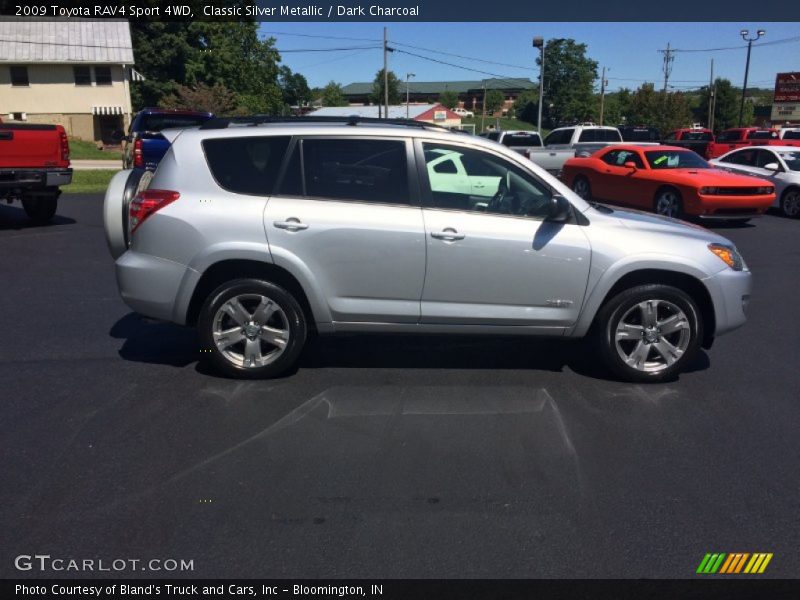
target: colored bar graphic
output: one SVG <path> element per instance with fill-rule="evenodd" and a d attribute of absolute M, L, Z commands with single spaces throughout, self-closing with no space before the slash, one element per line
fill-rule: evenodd
<path fill-rule="evenodd" d="M 768 553 L 768 554 L 766 554 L 765 558 L 760 567 L 758 571 L 758 573 L 763 573 L 774 555 L 772 553 Z"/>
<path fill-rule="evenodd" d="M 701 573 L 705 573 L 705 569 L 711 557 L 711 554 L 707 553 L 704 557 L 697 569 L 696 573 L 700 574 Z"/>
<path fill-rule="evenodd" d="M 730 568 L 732 563 L 733 563 L 735 556 L 736 555 L 730 554 L 723 564 L 720 570 L 720 573 L 727 573 Z"/>
<path fill-rule="evenodd" d="M 749 553 L 745 553 L 741 555 L 741 558 L 736 565 L 735 570 L 735 572 L 732 568 L 731 572 L 738 573 L 736 574 L 740 573 L 746 561 L 750 555 Z"/>
<path fill-rule="evenodd" d="M 763 574 L 767 566 L 773 557 L 773 553 L 706 553 L 695 573 L 702 574 Z"/>

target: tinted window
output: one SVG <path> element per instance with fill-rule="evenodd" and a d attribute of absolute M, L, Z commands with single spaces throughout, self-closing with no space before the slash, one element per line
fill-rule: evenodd
<path fill-rule="evenodd" d="M 717 137 L 717 142 L 730 142 L 739 140 L 741 135 L 739 131 L 735 130 L 736 131 L 721 132 Z"/>
<path fill-rule="evenodd" d="M 710 168 L 707 162 L 694 152 L 690 151 L 675 151 L 665 150 L 663 151 L 646 151 L 645 155 L 649 164 L 652 169 L 702 168 Z"/>
<path fill-rule="evenodd" d="M 192 127 L 201 125 L 210 118 L 205 116 L 174 114 L 164 114 L 162 115 L 154 114 L 143 116 L 137 130 L 153 132 L 159 132 L 164 129 Z"/>
<path fill-rule="evenodd" d="M 745 149 L 731 154 L 720 161 L 722 162 L 747 166 L 754 166 L 756 154 L 755 150 L 751 149 Z"/>
<path fill-rule="evenodd" d="M 762 168 L 766 165 L 772 163 L 779 163 L 779 161 L 775 154 L 771 151 L 765 150 L 756 150 L 756 167 Z"/>
<path fill-rule="evenodd" d="M 628 150 L 613 150 L 602 156 L 601 159 L 608 164 L 614 166 L 623 166 L 627 162 L 634 162 L 638 168 L 643 168 L 643 164 L 641 159 L 637 152 L 635 152 Z"/>
<path fill-rule="evenodd" d="M 547 214 L 552 192 L 548 186 L 516 166 L 492 154 L 474 149 L 425 142 L 424 151 L 430 196 L 428 206 L 435 208 L 505 215 L 544 218 Z M 439 165 L 449 162 L 460 165 L 456 173 L 443 173 L 438 170 Z"/>
<path fill-rule="evenodd" d="M 796 152 L 781 152 L 780 155 L 789 170 L 796 171 L 800 171 L 800 151 Z"/>
<path fill-rule="evenodd" d="M 498 141 L 500 137 L 500 133 L 498 132 L 491 132 L 484 135 L 490 140 L 494 141 Z"/>
<path fill-rule="evenodd" d="M 111 71 L 110 67 L 100 66 L 95 67 L 95 79 L 96 85 L 101 86 L 109 86 L 112 84 L 112 80 Z"/>
<path fill-rule="evenodd" d="M 666 141 L 676 140 L 677 138 L 677 132 L 673 132 L 669 134 L 663 139 Z"/>
<path fill-rule="evenodd" d="M 712 134 L 708 132 L 688 132 L 683 134 L 683 140 L 694 141 L 709 141 L 713 140 Z"/>
<path fill-rule="evenodd" d="M 255 195 L 267 195 L 271 194 L 277 178 L 284 155 L 290 139 L 287 135 L 280 137 L 243 137 L 205 140 L 202 144 L 212 175 L 221 187 L 231 192 Z"/>
<path fill-rule="evenodd" d="M 539 146 L 541 145 L 540 140 L 538 135 L 530 133 L 516 133 L 514 134 L 508 134 L 504 136 L 502 143 L 508 147 L 522 147 Z"/>
<path fill-rule="evenodd" d="M 553 131 L 546 137 L 545 141 L 545 145 L 562 144 L 570 144 L 574 130 L 575 129 L 569 128 L 568 129 L 558 130 Z"/>
<path fill-rule="evenodd" d="M 11 66 L 10 69 L 10 74 L 11 82 L 12 86 L 29 86 L 28 72 L 27 67 L 23 66 Z"/>
<path fill-rule="evenodd" d="M 87 86 L 91 85 L 91 75 L 90 68 L 85 66 L 74 66 L 74 74 L 75 84 L 79 86 Z"/>
<path fill-rule="evenodd" d="M 640 142 L 649 142 L 659 140 L 659 135 L 658 130 L 651 128 L 643 128 L 629 127 L 627 128 L 622 128 L 620 131 L 623 141 Z M 674 139 L 674 133 L 672 136 L 666 139 Z M 614 134 L 610 131 L 606 133 Z M 614 141 L 612 140 L 604 140 L 607 141 Z"/>
<path fill-rule="evenodd" d="M 765 130 L 760 130 L 758 131 L 753 131 L 748 134 L 747 139 L 777 139 L 778 135 L 777 132 Z"/>
<path fill-rule="evenodd" d="M 408 165 L 405 141 L 390 140 L 348 139 L 319 139 L 309 138 L 302 141 L 305 192 L 306 196 L 384 203 L 409 204 Z"/>
<path fill-rule="evenodd" d="M 587 129 L 582 131 L 579 137 L 578 142 L 593 142 L 598 141 L 598 136 L 599 130 L 591 129 Z"/>
<path fill-rule="evenodd" d="M 621 135 L 618 130 L 614 129 L 603 129 L 598 131 L 597 137 L 598 141 L 615 142 L 622 141 Z"/>
<path fill-rule="evenodd" d="M 786 131 L 784 134 L 783 139 L 800 139 L 800 130 L 796 131 Z"/>

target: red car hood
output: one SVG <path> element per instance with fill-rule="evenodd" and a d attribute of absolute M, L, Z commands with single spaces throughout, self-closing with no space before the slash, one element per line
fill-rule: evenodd
<path fill-rule="evenodd" d="M 674 175 L 679 175 L 688 185 L 724 187 L 760 187 L 769 184 L 768 181 L 754 177 L 736 174 L 714 168 L 710 169 L 668 169 Z"/>

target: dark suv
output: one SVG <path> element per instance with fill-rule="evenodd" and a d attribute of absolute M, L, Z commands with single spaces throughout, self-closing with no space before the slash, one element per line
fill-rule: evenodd
<path fill-rule="evenodd" d="M 135 168 L 141 168 L 154 171 L 169 148 L 170 142 L 161 134 L 162 130 L 198 126 L 213 118 L 215 114 L 208 112 L 172 109 L 152 108 L 145 108 L 136 114 L 132 122 L 127 137 L 119 133 L 119 138 L 124 142 L 122 163 L 124 169 Z"/>

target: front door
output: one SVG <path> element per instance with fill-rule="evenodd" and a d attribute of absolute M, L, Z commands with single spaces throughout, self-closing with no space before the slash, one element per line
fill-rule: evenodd
<path fill-rule="evenodd" d="M 422 323 L 566 327 L 576 322 L 584 297 L 590 265 L 590 247 L 582 226 L 572 223 L 550 223 L 544 219 L 553 192 L 545 182 L 498 154 L 465 146 L 435 142 L 422 142 L 417 153 L 425 161 L 423 189 L 427 253 L 427 266 L 422 301 Z M 438 177 L 433 164 L 443 156 L 447 156 L 466 170 L 469 175 L 491 183 L 494 193 L 490 198 L 483 195 L 484 189 L 455 192 Z"/>

